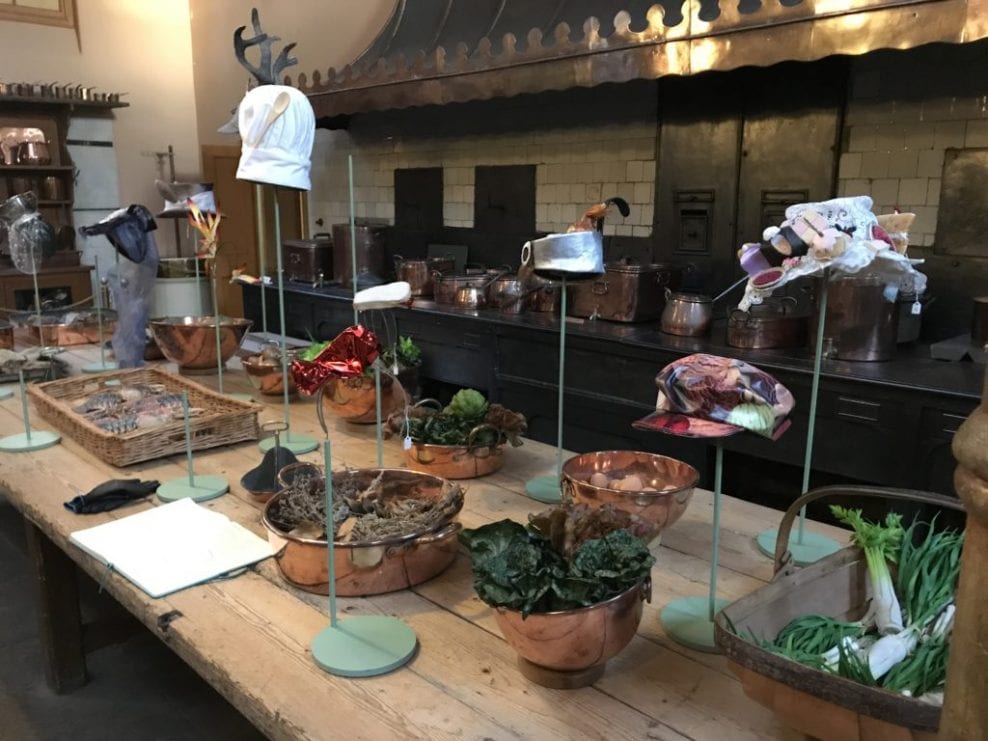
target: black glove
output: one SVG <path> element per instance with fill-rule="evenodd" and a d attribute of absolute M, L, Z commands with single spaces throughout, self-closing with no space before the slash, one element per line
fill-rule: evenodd
<path fill-rule="evenodd" d="M 75 514 L 86 514 L 97 513 L 112 510 L 133 501 L 145 498 L 156 491 L 159 486 L 159 481 L 142 481 L 138 479 L 129 479 L 125 480 L 109 480 L 97 486 L 85 495 L 80 495 L 63 505 Z"/>

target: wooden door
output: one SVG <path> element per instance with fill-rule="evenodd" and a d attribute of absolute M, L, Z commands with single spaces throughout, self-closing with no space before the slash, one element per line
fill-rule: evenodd
<path fill-rule="evenodd" d="M 220 312 L 232 316 L 243 316 L 243 305 L 241 291 L 238 285 L 229 283 L 233 268 L 244 266 L 248 274 L 258 275 L 260 247 L 264 246 L 266 274 L 276 277 L 276 262 L 273 187 L 260 186 L 235 178 L 241 151 L 239 146 L 204 145 L 202 149 L 203 171 L 206 180 L 213 183 L 216 199 L 223 216 L 220 228 L 220 245 L 217 255 L 217 293 Z M 299 239 L 303 232 L 302 214 L 306 194 L 286 189 L 279 189 L 279 202 L 281 217 L 281 239 Z M 259 203 L 262 229 L 258 228 Z"/>

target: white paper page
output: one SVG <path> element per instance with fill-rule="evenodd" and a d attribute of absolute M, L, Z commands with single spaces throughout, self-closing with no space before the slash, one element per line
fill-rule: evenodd
<path fill-rule="evenodd" d="M 159 597 L 256 562 L 273 555 L 269 544 L 225 516 L 202 507 L 191 500 L 184 499 L 108 523 L 72 533 L 70 540 L 129 579 L 153 597 Z"/>

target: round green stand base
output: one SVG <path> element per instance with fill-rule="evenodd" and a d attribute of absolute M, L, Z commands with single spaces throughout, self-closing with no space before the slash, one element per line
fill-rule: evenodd
<path fill-rule="evenodd" d="M 194 485 L 190 485 L 187 477 L 172 480 L 161 484 L 157 491 L 157 495 L 162 501 L 169 502 L 189 498 L 195 501 L 204 501 L 216 498 L 226 493 L 229 489 L 229 485 L 225 478 L 215 475 L 195 475 L 194 480 Z"/>
<path fill-rule="evenodd" d="M 714 641 L 714 624 L 709 618 L 709 597 L 688 597 L 672 601 L 661 610 L 660 619 L 667 634 L 678 643 L 692 649 L 710 653 L 719 653 Z M 715 603 L 717 612 L 729 604 L 726 600 L 717 599 Z"/>
<path fill-rule="evenodd" d="M 7 452 L 28 452 L 52 447 L 60 441 L 60 435 L 54 432 L 41 430 L 37 431 L 32 430 L 30 437 L 25 433 L 19 433 L 0 438 L 0 451 Z"/>
<path fill-rule="evenodd" d="M 790 533 L 789 549 L 792 554 L 794 562 L 798 565 L 805 565 L 813 563 L 825 557 L 834 553 L 840 549 L 839 543 L 831 538 L 804 530 L 802 544 L 798 540 L 798 534 L 795 530 Z M 755 538 L 759 552 L 774 559 L 777 536 L 777 530 L 773 528 L 762 532 Z"/>
<path fill-rule="evenodd" d="M 347 677 L 366 677 L 384 674 L 399 668 L 410 660 L 416 651 L 417 639 L 413 630 L 403 622 L 395 618 L 384 616 L 358 616 L 339 621 L 336 627 L 328 626 L 312 640 L 311 649 L 313 660 L 324 670 L 332 674 Z"/>
<path fill-rule="evenodd" d="M 116 370 L 119 368 L 118 363 L 111 361 L 109 362 L 97 362 L 84 365 L 81 370 L 86 373 L 99 373 L 107 371 Z"/>
<path fill-rule="evenodd" d="M 4 400 L 13 397 L 13 390 L 9 388 L 0 388 L 0 400 Z"/>
<path fill-rule="evenodd" d="M 230 398 L 238 401 L 249 402 L 254 402 L 254 397 L 249 394 L 243 393 L 226 393 L 225 395 Z"/>
<path fill-rule="evenodd" d="M 297 434 L 291 435 L 287 433 L 281 436 L 280 447 L 287 449 L 297 455 L 315 451 L 319 446 L 319 441 L 309 435 Z M 265 453 L 276 445 L 274 436 L 262 440 L 259 444 L 259 449 Z"/>
<path fill-rule="evenodd" d="M 550 504 L 559 503 L 562 499 L 559 478 L 555 476 L 544 476 L 531 479 L 526 484 L 526 494 L 531 498 L 537 501 Z"/>

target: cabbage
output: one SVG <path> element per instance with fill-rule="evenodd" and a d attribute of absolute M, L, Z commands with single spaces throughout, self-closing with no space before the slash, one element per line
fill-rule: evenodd
<path fill-rule="evenodd" d="M 471 420 L 482 418 L 486 414 L 489 404 L 482 393 L 472 389 L 463 389 L 455 394 L 450 403 L 443 411 L 447 414 Z"/>

